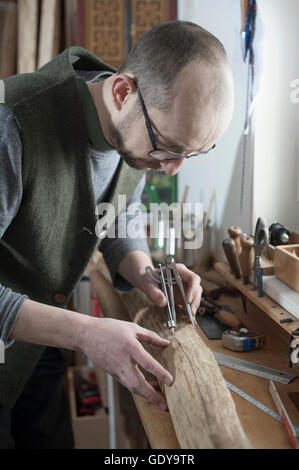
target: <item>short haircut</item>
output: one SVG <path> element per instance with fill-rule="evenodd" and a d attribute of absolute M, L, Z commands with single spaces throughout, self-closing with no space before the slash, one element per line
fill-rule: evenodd
<path fill-rule="evenodd" d="M 225 50 L 221 42 L 208 31 L 196 24 L 190 22 L 177 20 L 163 23 L 156 25 L 142 36 L 136 43 L 118 72 L 119 73 L 132 73 L 135 77 L 147 104 L 164 111 L 170 108 L 171 104 L 171 90 L 177 76 L 182 68 L 193 61 L 198 62 L 203 62 L 208 65 L 218 67 L 228 62 Z"/>

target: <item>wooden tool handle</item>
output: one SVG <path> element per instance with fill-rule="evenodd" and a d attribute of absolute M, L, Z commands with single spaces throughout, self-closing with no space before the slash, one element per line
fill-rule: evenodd
<path fill-rule="evenodd" d="M 240 227 L 236 226 L 231 226 L 228 230 L 228 231 L 230 238 L 234 240 L 236 247 L 238 257 L 239 255 L 240 257 L 241 250 L 240 237 L 242 233 L 242 229 Z"/>
<path fill-rule="evenodd" d="M 249 276 L 254 264 L 254 238 L 244 234 L 240 237 L 242 251 L 239 258 L 241 270 L 243 278 L 243 283 L 248 285 L 249 281 Z"/>
<path fill-rule="evenodd" d="M 242 323 L 237 316 L 231 313 L 224 310 L 219 310 L 218 314 L 219 316 L 224 322 L 226 324 L 230 327 L 233 328 L 240 328 L 242 325 Z"/>
<path fill-rule="evenodd" d="M 236 247 L 235 243 L 233 239 L 229 238 L 230 239 L 225 239 L 223 242 L 223 247 L 226 257 L 231 269 L 231 271 L 235 276 L 238 280 L 241 276 L 239 259 L 237 254 Z"/>

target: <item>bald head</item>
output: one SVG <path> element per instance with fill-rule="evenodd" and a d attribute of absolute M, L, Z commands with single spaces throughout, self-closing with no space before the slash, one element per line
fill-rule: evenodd
<path fill-rule="evenodd" d="M 227 62 L 223 61 L 213 64 L 200 61 L 193 61 L 184 67 L 179 73 L 171 91 L 171 105 L 168 112 L 170 116 L 177 116 L 177 129 L 178 135 L 182 136 L 185 144 L 190 148 L 190 142 L 194 142 L 191 146 L 191 150 L 205 147 L 209 148 L 226 130 L 230 123 L 233 111 L 234 99 L 234 94 L 233 79 L 231 69 Z"/>
<path fill-rule="evenodd" d="M 217 94 L 222 94 L 219 78 L 222 70 L 229 67 L 226 52 L 221 42 L 205 29 L 193 23 L 184 21 L 172 21 L 157 25 L 143 35 L 130 52 L 126 61 L 120 69 L 118 73 L 132 73 L 137 81 L 147 105 L 151 106 L 163 111 L 169 110 L 172 104 L 174 90 L 173 89 L 180 75 L 184 76 L 184 71 L 191 69 L 194 64 L 198 65 L 196 73 L 197 79 L 203 81 L 207 71 L 215 78 L 218 70 L 218 80 L 209 83 L 213 99 L 217 98 Z"/>

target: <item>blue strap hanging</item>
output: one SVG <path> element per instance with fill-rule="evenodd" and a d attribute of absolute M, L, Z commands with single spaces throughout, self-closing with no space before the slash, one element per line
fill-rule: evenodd
<path fill-rule="evenodd" d="M 251 64 L 253 59 L 252 43 L 254 35 L 255 27 L 256 13 L 257 9 L 256 0 L 250 0 L 250 1 L 247 14 L 245 32 L 245 45 L 244 58 L 244 62 L 246 62 L 247 55 L 249 50 L 250 50 L 250 55 L 249 60 Z"/>

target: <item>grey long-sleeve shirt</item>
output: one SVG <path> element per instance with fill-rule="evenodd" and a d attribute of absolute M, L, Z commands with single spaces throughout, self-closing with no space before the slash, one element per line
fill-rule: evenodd
<path fill-rule="evenodd" d="M 0 105 L 0 239 L 16 215 L 21 204 L 23 191 L 22 182 L 22 145 L 19 128 L 13 115 L 5 107 Z M 103 240 L 100 248 L 110 271 L 116 289 L 120 291 L 129 291 L 132 286 L 119 275 L 118 270 L 119 264 L 125 255 L 134 250 L 140 250 L 150 254 L 145 237 L 136 239 L 124 238 L 107 238 Z M 90 158 L 95 196 L 98 204 L 102 201 L 118 166 L 120 156 L 116 151 L 102 152 L 90 145 Z M 13 329 L 22 305 L 27 296 L 20 293 L 13 292 L 9 286 L 0 285 L 0 338 L 8 348 L 13 342 L 9 337 Z M 144 188 L 145 176 L 140 182 L 128 203 L 140 202 L 142 192 Z M 124 212 L 118 216 L 118 224 L 124 218 Z M 127 216 L 127 223 L 131 217 Z"/>

